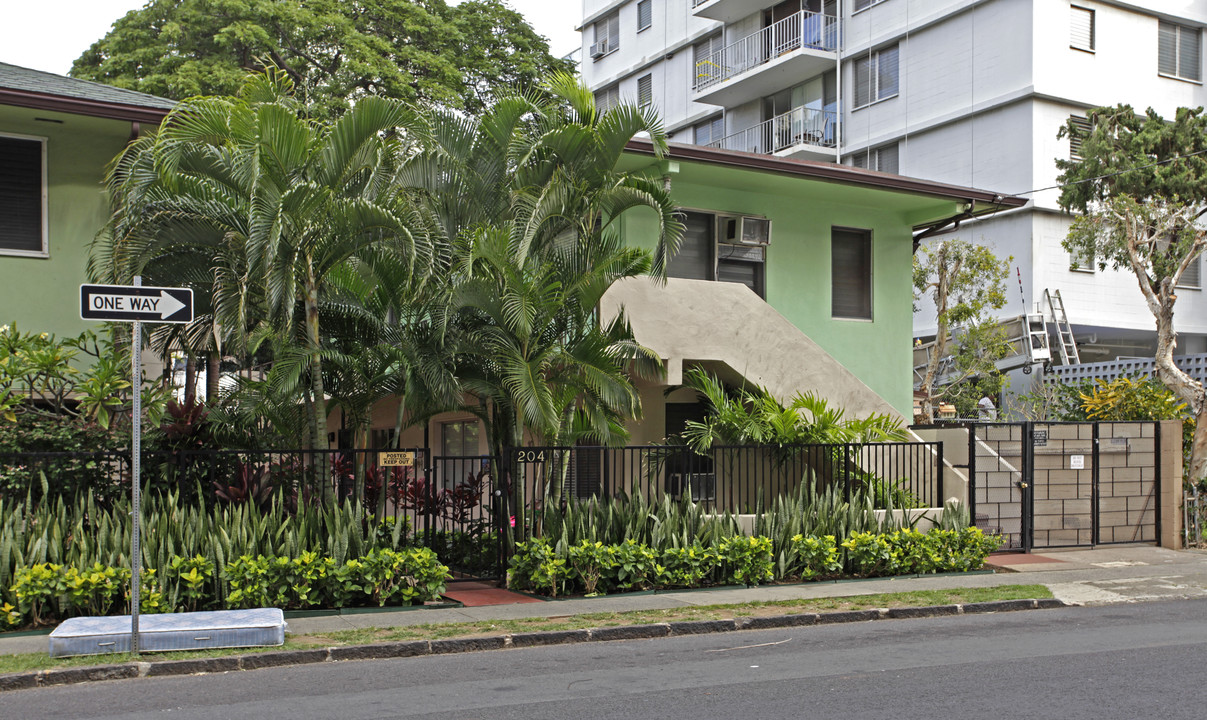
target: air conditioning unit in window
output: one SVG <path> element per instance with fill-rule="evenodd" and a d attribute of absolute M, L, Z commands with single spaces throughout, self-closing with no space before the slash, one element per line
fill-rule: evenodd
<path fill-rule="evenodd" d="M 734 216 L 718 215 L 717 220 L 717 239 L 719 243 L 738 245 L 736 244 L 765 246 L 770 244 L 770 219 L 751 216 Z"/>
<path fill-rule="evenodd" d="M 590 47 L 589 55 L 593 59 L 597 59 L 603 56 L 607 53 L 608 43 L 605 41 L 593 43 Z"/>
<path fill-rule="evenodd" d="M 671 473 L 667 481 L 667 491 L 673 497 L 680 497 L 689 494 L 693 502 L 711 501 L 715 499 L 715 473 Z"/>

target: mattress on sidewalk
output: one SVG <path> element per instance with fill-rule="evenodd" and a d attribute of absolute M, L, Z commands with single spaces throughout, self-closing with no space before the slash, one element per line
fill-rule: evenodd
<path fill-rule="evenodd" d="M 140 615 L 139 650 L 149 652 L 283 645 L 286 627 L 283 612 L 276 608 L 251 609 Z M 53 657 L 129 652 L 131 647 L 131 615 L 102 617 L 77 617 L 64 621 L 49 635 L 49 655 Z"/>

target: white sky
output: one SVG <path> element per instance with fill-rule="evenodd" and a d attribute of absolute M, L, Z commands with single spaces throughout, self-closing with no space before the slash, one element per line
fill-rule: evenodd
<path fill-rule="evenodd" d="M 0 62 L 62 74 L 69 72 L 73 61 L 108 31 L 113 23 L 127 12 L 142 7 L 146 0 L 35 0 L 31 3 L 5 0 L 0 32 Z M 575 0 L 504 0 L 522 13 L 538 32 L 549 39 L 552 53 L 557 56 L 564 56 L 579 45 L 579 35 L 573 30 L 581 18 L 581 3 Z M 459 4 L 460 0 L 450 0 L 450 4 Z"/>

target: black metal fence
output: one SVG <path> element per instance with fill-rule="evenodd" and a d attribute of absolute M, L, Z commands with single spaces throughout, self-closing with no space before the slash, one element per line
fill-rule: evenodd
<path fill-rule="evenodd" d="M 782 446 L 716 446 L 701 455 L 686 447 L 666 446 L 612 447 L 532 447 L 509 449 L 506 459 L 523 492 L 527 507 L 548 498 L 562 499 L 642 494 L 645 498 L 665 493 L 677 498 L 686 496 L 714 511 L 753 513 L 777 496 L 796 492 L 803 483 L 814 482 L 819 489 L 838 485 L 847 497 L 857 490 L 872 494 L 878 507 L 908 508 L 941 506 L 944 498 L 942 443 L 822 444 Z"/>
<path fill-rule="evenodd" d="M 145 492 L 176 492 L 186 501 L 279 504 L 289 510 L 325 502 L 359 499 L 369 513 L 385 518 L 405 517 L 412 541 L 434 548 L 456 574 L 496 575 L 504 565 L 504 539 L 516 520 L 549 500 L 627 495 L 689 497 L 712 511 L 755 512 L 778 495 L 792 493 L 809 481 L 821 488 L 837 486 L 848 496 L 857 491 L 872 492 L 879 507 L 932 507 L 943 504 L 942 443 L 887 443 L 877 444 L 715 447 L 703 455 L 684 447 L 530 447 L 505 450 L 499 478 L 493 477 L 491 456 L 432 456 L 422 448 L 379 450 L 274 450 L 270 451 L 196 450 L 143 454 L 141 478 Z M 129 495 L 131 472 L 129 452 L 0 454 L 0 495 L 17 500 L 92 491 L 100 503 L 109 504 Z"/>

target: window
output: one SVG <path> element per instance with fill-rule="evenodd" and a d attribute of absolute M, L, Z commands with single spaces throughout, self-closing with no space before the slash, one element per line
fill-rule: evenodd
<path fill-rule="evenodd" d="M 710 82 L 718 77 L 722 71 L 719 63 L 712 59 L 714 55 L 723 49 L 723 34 L 718 34 L 693 45 L 692 86 L 694 91 L 702 82 Z"/>
<path fill-rule="evenodd" d="M 708 145 L 720 141 L 724 136 L 724 119 L 721 114 L 713 118 L 697 124 L 693 127 L 694 135 L 694 144 L 699 145 Z"/>
<path fill-rule="evenodd" d="M 770 222 L 763 218 L 723 215 L 701 212 L 688 211 L 681 213 L 685 228 L 678 250 L 668 264 L 668 276 L 672 277 L 744 284 L 761 297 L 765 296 L 764 279 L 766 244 L 769 240 Z M 754 242 L 742 242 L 748 238 L 754 238 Z"/>
<path fill-rule="evenodd" d="M 477 419 L 463 421 L 447 422 L 442 424 L 441 451 L 442 455 L 446 457 L 466 457 L 479 455 L 479 431 Z"/>
<path fill-rule="evenodd" d="M 45 255 L 47 250 L 45 191 L 45 146 L 43 138 L 0 136 L 0 254 Z"/>
<path fill-rule="evenodd" d="M 866 169 L 895 174 L 899 174 L 899 151 L 897 142 L 892 144 L 854 154 L 850 158 L 852 166 Z"/>
<path fill-rule="evenodd" d="M 1201 289 L 1201 256 L 1191 261 L 1179 280 L 1177 287 L 1182 288 L 1197 289 Z"/>
<path fill-rule="evenodd" d="M 832 283 L 832 317 L 848 319 L 872 319 L 872 237 L 870 231 L 853 229 L 833 228 L 831 245 Z"/>
<path fill-rule="evenodd" d="M 637 31 L 640 32 L 652 26 L 652 0 L 639 0 L 637 7 Z"/>
<path fill-rule="evenodd" d="M 1092 52 L 1095 50 L 1095 14 L 1094 10 L 1071 5 L 1070 44 L 1071 48 Z"/>
<path fill-rule="evenodd" d="M 857 12 L 877 4 L 885 0 L 854 0 L 853 7 L 853 12 Z"/>
<path fill-rule="evenodd" d="M 646 74 L 638 79 L 637 87 L 638 107 L 645 107 L 652 104 L 653 89 L 652 86 L 652 74 Z"/>
<path fill-rule="evenodd" d="M 1200 34 L 1198 29 L 1174 24 L 1159 20 L 1158 55 L 1158 71 L 1162 75 L 1195 81 L 1201 81 L 1201 67 Z"/>
<path fill-rule="evenodd" d="M 855 76 L 854 105 L 857 108 L 897 95 L 899 91 L 898 61 L 899 59 L 898 46 L 894 45 L 871 53 L 867 56 L 855 59 L 854 68 Z"/>
<path fill-rule="evenodd" d="M 1070 116 L 1069 120 L 1072 128 L 1069 134 L 1070 150 L 1070 160 L 1077 161 L 1082 159 L 1081 153 L 1082 145 L 1085 139 L 1089 134 L 1091 130 L 1091 126 L 1088 118 L 1077 116 Z"/>
<path fill-rule="evenodd" d="M 598 59 L 617 50 L 619 46 L 619 10 L 593 23 L 594 33 L 594 42 L 591 46 L 589 55 L 594 59 Z"/>
<path fill-rule="evenodd" d="M 619 104 L 619 93 L 617 85 L 613 85 L 595 92 L 595 100 L 597 110 L 601 115 Z"/>

